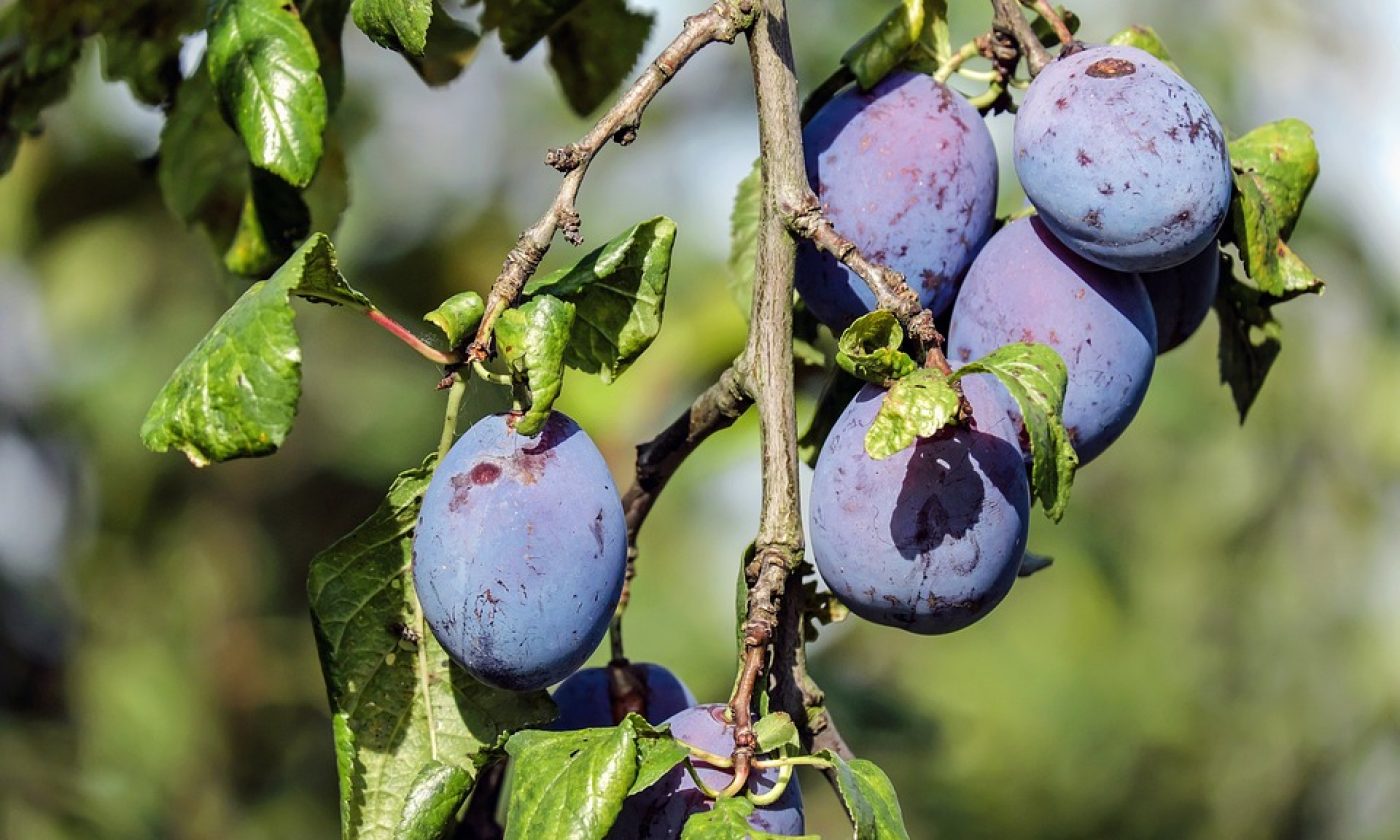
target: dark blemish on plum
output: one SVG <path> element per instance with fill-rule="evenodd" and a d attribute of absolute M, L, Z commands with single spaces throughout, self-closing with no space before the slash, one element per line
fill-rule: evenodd
<path fill-rule="evenodd" d="M 1097 209 L 1093 209 L 1086 213 L 1082 218 L 1083 222 L 1093 228 L 1101 230 L 1104 227 L 1101 219 L 1101 211 Z"/>
<path fill-rule="evenodd" d="M 1086 67 L 1086 75 L 1095 78 L 1105 78 L 1109 79 L 1120 78 L 1134 74 L 1137 68 L 1131 61 L 1118 58 L 1104 58 Z"/>
<path fill-rule="evenodd" d="M 970 361 L 971 351 L 967 348 L 958 348 L 957 354 L 961 362 L 966 362 Z"/>
<path fill-rule="evenodd" d="M 1111 183 L 1106 182 L 1098 186 L 1098 190 L 1101 195 L 1109 196 L 1114 194 L 1115 191 Z"/>
<path fill-rule="evenodd" d="M 1076 159 L 1081 167 L 1087 166 L 1093 162 L 1093 159 L 1088 155 L 1084 149 L 1079 149 L 1077 152 Z"/>
<path fill-rule="evenodd" d="M 1067 97 L 1061 97 L 1055 100 L 1055 104 L 1058 110 L 1063 110 L 1067 108 L 1069 103 Z"/>
<path fill-rule="evenodd" d="M 599 552 L 602 553 L 604 549 L 604 545 L 603 522 L 604 512 L 600 509 L 590 527 L 590 529 L 596 541 Z"/>
<path fill-rule="evenodd" d="M 953 98 L 954 94 L 950 88 L 944 85 L 939 85 L 938 88 L 940 102 L 936 110 L 940 113 L 947 112 L 953 105 Z"/>
<path fill-rule="evenodd" d="M 926 291 L 934 291 L 942 285 L 943 279 L 931 269 L 923 269 L 920 274 L 922 288 Z"/>
<path fill-rule="evenodd" d="M 488 462 L 482 462 L 475 465 L 470 471 L 469 475 L 472 483 L 478 485 L 488 484 L 493 482 L 501 475 L 501 469 L 498 465 Z"/>
<path fill-rule="evenodd" d="M 1161 157 L 1155 142 L 1155 138 L 1150 138 L 1145 145 L 1144 148 L 1147 152 L 1156 156 Z"/>

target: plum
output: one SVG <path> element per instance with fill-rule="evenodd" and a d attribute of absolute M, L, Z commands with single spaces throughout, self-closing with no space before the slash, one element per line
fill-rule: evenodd
<path fill-rule="evenodd" d="M 1111 271 L 1081 258 L 1056 239 L 1037 217 L 1015 221 L 996 233 L 971 267 L 953 310 L 948 339 L 948 357 L 954 367 L 972 361 L 1007 343 L 1036 342 L 1051 346 L 1063 357 L 1069 373 L 1062 417 L 1082 465 L 1092 460 L 1123 432 L 1136 413 L 1146 393 L 1154 366 L 1157 342 L 1155 319 L 1145 288 L 1138 276 Z"/>
<path fill-rule="evenodd" d="M 627 799 L 610 834 L 610 840 L 669 840 L 680 837 L 685 821 L 693 814 L 709 810 L 713 804 L 697 787 L 684 766 L 676 766 L 652 786 Z M 722 704 L 702 704 L 681 711 L 666 721 L 677 739 L 706 751 L 727 756 L 733 752 L 733 727 L 725 721 L 726 707 Z M 794 773 L 784 791 L 772 805 L 755 808 L 748 822 L 756 830 L 783 836 L 802 835 L 804 828 L 802 796 L 797 778 Z M 715 768 L 696 761 L 697 774 L 713 790 L 723 790 L 733 779 L 732 771 Z M 757 795 L 773 790 L 779 774 L 777 768 L 751 771 L 747 788 Z"/>
<path fill-rule="evenodd" d="M 553 692 L 553 698 L 559 709 L 559 716 L 550 728 L 559 731 L 612 726 L 618 723 L 621 716 L 615 714 L 610 690 L 611 670 L 611 666 L 604 668 L 590 668 L 577 671 L 562 682 Z M 697 703 L 695 698 L 686 686 L 666 668 L 652 663 L 636 663 L 618 666 L 626 668 L 642 683 L 642 716 L 649 722 L 655 724 Z"/>
<path fill-rule="evenodd" d="M 603 457 L 586 434 L 569 417 L 554 411 L 535 437 L 517 435 L 514 414 L 485 417 L 462 435 L 436 469 L 425 494 L 413 544 L 413 579 L 426 621 L 445 650 L 475 679 L 502 688 L 519 691 L 543 688 L 575 671 L 603 638 L 621 592 L 626 563 L 625 525 L 620 499 Z"/>
<path fill-rule="evenodd" d="M 866 385 L 841 415 L 820 452 L 811 489 L 810 546 L 821 578 L 843 604 L 867 620 L 924 634 L 948 633 L 968 626 L 990 612 L 1012 587 L 1026 545 L 1030 499 L 1024 461 L 1007 414 L 1007 402 L 989 400 L 994 389 L 970 377 L 965 391 L 974 415 L 1012 439 L 971 428 L 949 427 L 883 460 L 872 459 L 863 447 L 866 433 L 886 393 L 876 385 Z"/>
<path fill-rule="evenodd" d="M 1184 264 L 1173 268 L 1140 275 L 1154 311 L 1158 340 L 1158 354 L 1164 353 L 1180 345 L 1198 329 L 1212 308 L 1219 282 L 1221 257 L 1218 249 L 1211 247 Z"/>
<path fill-rule="evenodd" d="M 939 314 L 951 304 L 959 280 L 992 230 L 997 192 L 997 157 L 990 134 L 977 111 L 955 91 L 923 74 L 897 70 L 868 91 L 850 89 L 836 96 L 815 115 L 803 131 L 808 176 L 828 219 L 869 257 L 904 273 L 925 306 Z M 796 288 L 816 317 L 838 333 L 856 318 L 875 308 L 875 297 L 853 272 L 804 241 L 799 247 Z"/>
<path fill-rule="evenodd" d="M 1076 253 L 1105 267 L 1124 272 L 1163 270 L 1190 260 L 1210 244 L 1226 216 L 1233 186 L 1224 132 L 1202 95 L 1162 62 L 1134 46 L 1094 46 L 1052 62 L 1033 80 L 1017 112 L 1014 130 L 1014 163 L 1023 188 L 1049 229 Z"/>

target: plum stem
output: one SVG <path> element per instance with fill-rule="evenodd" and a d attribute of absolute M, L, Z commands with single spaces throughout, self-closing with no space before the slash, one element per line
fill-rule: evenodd
<path fill-rule="evenodd" d="M 962 71 L 962 66 L 967 60 L 978 57 L 981 53 L 980 38 L 966 43 L 953 53 L 947 62 L 938 68 L 933 77 L 938 83 L 946 83 L 953 73 Z"/>
<path fill-rule="evenodd" d="M 461 362 L 461 357 L 454 352 L 444 351 L 434 348 L 406 327 L 379 309 L 371 307 L 365 311 L 366 316 L 374 323 L 387 331 L 426 359 L 441 365 L 450 366 Z"/>
<path fill-rule="evenodd" d="M 723 756 L 704 750 L 698 747 L 677 739 L 677 743 L 689 749 L 691 761 L 697 760 L 719 769 L 729 769 L 733 767 L 732 757 Z"/>
<path fill-rule="evenodd" d="M 706 797 L 710 799 L 717 799 L 725 797 L 726 794 L 722 791 L 717 791 L 707 785 L 700 777 L 697 770 L 689 759 L 685 759 L 684 765 L 697 789 Z"/>
<path fill-rule="evenodd" d="M 702 12 L 686 19 L 682 32 L 666 47 L 581 139 L 567 146 L 549 150 L 545 162 L 565 175 L 557 194 L 545 213 L 520 235 L 515 246 L 508 253 L 487 297 L 483 317 L 465 355 L 468 361 L 481 361 L 489 356 L 492 331 L 499 314 L 513 304 L 551 246 L 556 234 L 562 231 L 566 241 L 574 245 L 582 244 L 581 219 L 574 203 L 591 162 L 610 140 L 625 146 L 634 140 L 644 111 L 659 92 L 691 57 L 704 47 L 717 42 L 731 43 L 753 23 L 755 0 L 718 0 Z"/>
<path fill-rule="evenodd" d="M 453 381 L 448 393 L 443 426 L 437 452 L 437 462 L 441 463 L 446 456 L 456 437 L 461 406 L 466 387 L 465 381 L 460 374 L 452 374 Z"/>
<path fill-rule="evenodd" d="M 751 791 L 746 793 L 747 798 L 757 807 L 772 805 L 785 793 L 793 774 L 793 769 L 795 762 L 772 765 L 780 768 L 778 777 L 773 787 L 767 792 L 763 794 L 756 794 Z M 764 766 L 761 762 L 755 761 L 754 767 Z M 831 767 L 830 762 L 823 762 L 824 766 Z"/>
<path fill-rule="evenodd" d="M 494 373 L 487 368 L 482 361 L 473 361 L 471 364 L 471 369 L 476 376 L 484 381 L 494 385 L 503 386 L 509 386 L 513 384 L 511 377 L 507 374 L 500 374 Z"/>

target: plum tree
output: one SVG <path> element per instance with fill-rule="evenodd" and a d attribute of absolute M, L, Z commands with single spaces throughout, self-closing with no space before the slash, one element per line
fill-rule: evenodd
<path fill-rule="evenodd" d="M 1179 266 L 1157 272 L 1143 273 L 1141 277 L 1152 306 L 1157 327 L 1158 353 L 1164 353 L 1182 344 L 1200 327 L 1212 307 L 1219 283 L 1222 256 L 1216 248 L 1211 247 Z"/>
<path fill-rule="evenodd" d="M 625 525 L 619 497 L 601 452 L 569 417 L 553 411 L 537 436 L 523 437 L 514 430 L 514 414 L 485 417 L 461 436 L 438 466 L 425 493 L 413 545 L 413 577 L 427 623 L 449 654 L 477 680 L 516 691 L 546 687 L 576 670 L 602 639 L 620 595 L 626 563 Z"/>
<path fill-rule="evenodd" d="M 627 799 L 608 837 L 612 840 L 672 840 L 681 836 L 684 824 L 691 815 L 709 810 L 715 803 L 700 790 L 684 767 L 677 766 L 652 786 Z M 726 755 L 734 748 L 734 728 L 726 719 L 727 706 L 718 703 L 697 705 L 679 712 L 666 721 L 676 739 L 711 753 Z M 769 805 L 757 807 L 747 820 L 755 830 L 782 836 L 802 835 L 804 829 L 803 800 L 797 779 L 794 774 L 776 801 Z M 734 779 L 732 770 L 711 767 L 695 759 L 696 774 L 712 790 L 722 790 Z M 752 771 L 747 788 L 756 796 L 771 792 L 778 782 L 779 770 L 770 768 Z"/>
<path fill-rule="evenodd" d="M 955 297 L 956 286 L 993 228 L 998 176 L 994 143 L 980 115 L 961 95 L 924 74 L 898 70 L 867 91 L 852 89 L 835 96 L 804 128 L 805 159 L 809 178 L 830 221 L 871 257 L 905 274 L 923 304 L 939 314 Z M 819 252 L 809 243 L 800 244 L 796 285 L 813 314 L 838 332 L 856 318 L 874 308 L 875 298 L 863 281 L 829 254 Z"/>
<path fill-rule="evenodd" d="M 1118 271 L 1155 271 L 1178 265 L 1199 254 L 1212 241 L 1226 216 L 1233 186 L 1224 133 L 1208 104 L 1192 86 L 1159 60 L 1134 46 L 1096 46 L 1056 60 L 1034 79 L 1017 113 L 1014 132 L 1014 163 L 1023 188 L 1049 229 L 1076 253 Z"/>
<path fill-rule="evenodd" d="M 835 424 L 819 456 L 811 490 L 810 543 L 819 574 L 836 596 L 857 615 L 875 622 L 927 634 L 952 632 L 977 621 L 1001 601 L 1014 581 L 1026 545 L 1030 499 L 1023 459 L 1018 446 L 1004 438 L 971 428 L 953 428 L 879 461 L 870 457 L 865 448 L 865 434 L 880 407 L 884 389 L 872 384 L 862 389 Z M 1003 402 L 983 399 L 994 392 L 981 381 L 965 391 L 975 417 L 984 416 L 1005 434 L 1013 434 Z"/>
<path fill-rule="evenodd" d="M 1062 417 L 1082 464 L 1092 460 L 1123 432 L 1141 405 L 1150 381 L 1156 354 L 1156 322 L 1140 278 L 1106 269 L 1076 255 L 1052 235 L 1038 217 L 1014 221 L 998 232 L 974 261 L 954 307 L 948 339 L 949 359 L 955 366 L 978 358 L 1006 343 L 1037 342 L 1049 345 L 1061 354 L 1070 373 Z"/>
<path fill-rule="evenodd" d="M 557 730 L 572 730 L 616 725 L 621 717 L 614 708 L 611 688 L 613 666 L 578 670 L 563 681 L 553 692 L 553 698 L 559 710 L 559 716 L 550 727 Z M 651 663 L 634 663 L 617 666 L 628 669 L 640 684 L 642 708 L 639 713 L 649 722 L 658 723 L 695 704 L 696 699 L 687 687 L 665 667 Z"/>
<path fill-rule="evenodd" d="M 991 0 L 991 20 L 949 21 L 949 2 L 898 0 L 803 100 L 789 18 L 822 14 L 790 0 L 694 0 L 693 13 L 657 54 L 639 61 L 657 17 L 624 0 L 538 2 L 397 0 L 146 0 L 129 4 L 27 0 L 0 8 L 0 172 L 9 167 L 100 36 L 102 70 L 166 119 L 151 166 L 167 207 L 214 245 L 245 290 L 171 373 L 140 426 L 148 449 L 183 452 L 196 466 L 275 453 L 290 434 L 307 374 L 294 302 L 330 304 L 389 334 L 423 359 L 421 387 L 445 392 L 436 452 L 400 471 L 377 511 L 311 561 L 307 591 L 328 697 L 345 838 L 497 836 L 504 790 L 506 837 L 729 837 L 803 832 L 802 800 L 791 767 L 824 768 L 859 837 L 908 837 L 890 779 L 843 741 L 805 645 L 842 614 L 812 571 L 859 617 L 926 635 L 963 629 L 996 608 L 1023 570 L 1031 502 L 1060 519 L 1076 472 L 1124 431 L 1144 398 L 1157 356 L 1195 330 L 1220 283 L 1220 370 L 1243 416 L 1280 349 L 1273 307 L 1323 286 L 1287 244 L 1318 171 L 1318 151 L 1302 121 L 1280 120 L 1226 143 L 1212 110 L 1165 62 L 1154 32 L 1135 28 L 1087 50 L 1075 37 L 1076 18 L 1050 2 Z M 431 85 L 455 79 L 481 44 L 496 43 L 514 60 L 543 45 L 566 102 L 592 126 L 544 154 L 559 178 L 554 194 L 484 272 L 477 252 L 410 263 L 461 268 L 378 302 L 345 278 L 332 239 L 348 199 L 346 160 L 360 161 L 348 124 L 336 107 L 361 101 L 342 34 L 351 27 L 403 57 Z M 577 377 L 651 376 L 604 397 L 628 431 L 652 423 L 657 375 L 678 389 L 695 383 L 667 361 L 713 362 L 708 300 L 667 295 L 677 225 L 655 216 L 554 267 L 557 240 L 576 246 L 600 233 L 590 207 L 627 204 L 583 193 L 600 156 L 636 141 L 654 102 L 702 48 L 746 41 L 761 163 L 739 189 L 730 242 L 735 291 L 748 300 L 746 338 L 680 415 L 639 446 L 624 499 L 589 436 L 553 406 Z M 745 559 L 712 557 L 726 589 L 739 571 L 738 621 L 699 627 L 700 613 L 660 618 L 695 653 L 710 634 L 739 648 L 728 704 L 701 706 L 665 668 L 624 665 L 628 581 L 652 568 L 643 529 L 659 495 L 700 445 L 756 409 L 763 488 L 758 527 Z M 1013 161 L 1037 216 L 994 229 L 999 173 L 986 113 L 1016 112 Z M 641 360 L 679 304 L 708 314 L 677 336 L 661 366 Z M 480 387 L 513 407 L 458 434 L 464 401 Z M 698 173 L 722 169 L 719 148 L 692 162 L 685 143 L 652 148 L 669 165 Z M 830 374 L 801 435 L 802 369 L 821 366 Z M 799 455 L 819 452 L 804 541 Z M 420 323 L 402 323 L 388 312 L 452 288 Z M 21 157 L 25 189 L 47 189 L 43 155 Z M 614 665 L 575 674 L 606 633 Z M 813 335 L 794 294 L 837 335 L 836 346 Z M 1220 245 L 1238 255 L 1237 275 L 1220 279 Z M 356 392 L 345 405 L 364 410 L 376 397 Z M 545 689 L 559 681 L 555 724 Z M 982 33 L 958 46 L 951 32 Z"/>

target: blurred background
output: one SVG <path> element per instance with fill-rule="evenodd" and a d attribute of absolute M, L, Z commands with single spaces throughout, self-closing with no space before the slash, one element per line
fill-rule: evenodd
<path fill-rule="evenodd" d="M 1388 0 L 1081 1 L 1082 38 L 1101 39 L 1134 21 L 1153 25 L 1233 134 L 1290 115 L 1315 126 L 1323 173 L 1292 244 L 1330 284 L 1325 296 L 1281 307 L 1286 347 L 1244 428 L 1216 374 L 1214 319 L 1187 345 L 1161 359 L 1145 406 L 1127 436 L 1080 475 L 1068 517 L 1057 527 L 1036 515 L 1031 548 L 1055 557 L 1052 569 L 1023 581 L 988 619 L 953 637 L 924 638 L 850 621 L 824 631 L 812 666 L 851 745 L 894 778 L 913 838 L 1400 838 L 1400 364 L 1400 110 L 1386 105 L 1400 81 L 1400 45 Z M 0 837 L 242 838 L 335 836 L 337 816 L 332 744 L 304 590 L 308 560 L 374 510 L 391 478 L 435 446 L 443 410 L 435 370 L 360 318 L 299 304 L 306 388 L 295 430 L 280 455 L 196 471 L 179 456 L 148 454 L 137 439 L 142 415 L 169 372 L 240 291 L 203 239 L 165 211 L 150 166 L 162 118 L 103 80 L 90 59 L 74 92 L 0 182 Z M 515 236 L 553 196 L 558 176 L 541 163 L 544 149 L 576 139 L 587 123 L 569 116 L 539 53 L 513 65 L 489 42 L 460 81 L 428 91 L 406 63 L 348 29 L 348 100 L 336 118 L 348 146 L 352 201 L 336 239 L 348 279 L 408 322 L 460 288 L 485 290 Z M 570 373 L 562 404 L 601 445 L 621 485 L 630 478 L 632 446 L 660 430 L 741 348 L 745 323 L 726 290 L 729 202 L 758 149 L 744 48 L 704 51 L 655 103 L 633 148 L 607 150 L 591 172 L 580 203 L 587 239 L 597 245 L 635 221 L 664 212 L 680 225 L 665 332 L 615 386 Z M 722 699 L 733 680 L 733 570 L 757 523 L 756 425 L 752 416 L 708 443 L 678 474 L 647 525 L 627 636 L 632 658 L 666 663 L 704 699 Z M 808 89 L 828 73 L 852 38 L 879 20 L 887 1 L 793 2 L 799 70 Z M 836 838 L 849 830 L 833 794 L 814 776 L 805 778 L 811 829 Z M 957 43 L 987 27 L 987 3 L 953 0 Z M 696 3 L 637 1 L 659 13 L 652 53 Z M 1022 201 L 1004 166 L 1003 208 Z M 999 145 L 1008 148 L 1010 117 L 991 120 Z M 805 376 L 802 410 L 809 410 L 821 379 Z M 550 266 L 578 257 L 557 243 Z"/>

